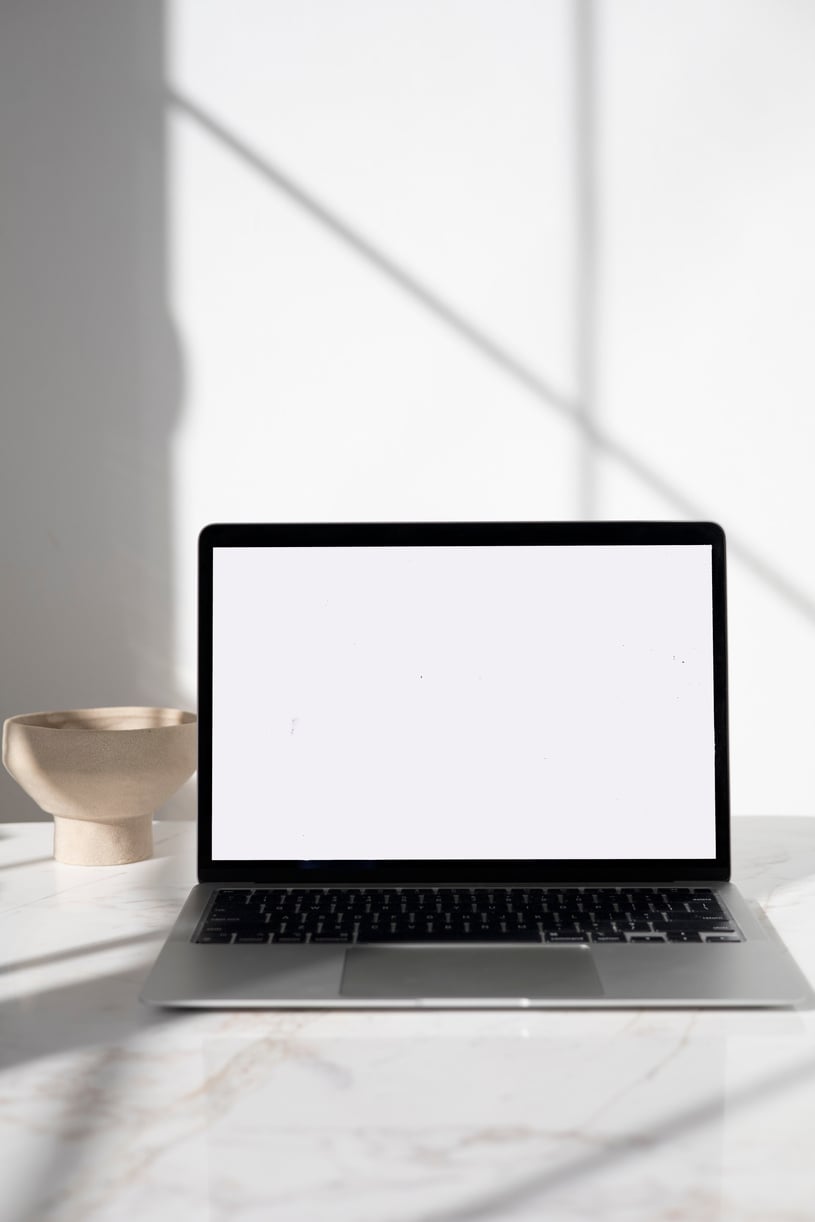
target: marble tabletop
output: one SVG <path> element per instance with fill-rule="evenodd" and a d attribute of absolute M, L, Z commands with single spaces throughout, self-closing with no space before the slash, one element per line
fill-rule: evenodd
<path fill-rule="evenodd" d="M 70 867 L 53 862 L 49 824 L 0 824 L 0 1133 L 2 1222 L 132 1222 L 136 1219 L 223 1222 L 472 1222 L 604 1219 L 626 1222 L 789 1221 L 815 1218 L 815 1014 L 810 1009 L 717 1011 L 163 1012 L 139 1004 L 138 989 L 195 876 L 193 825 L 157 822 L 154 860 L 123 867 Z M 734 820 L 734 877 L 748 898 L 760 904 L 811 980 L 815 978 L 815 819 L 742 817 Z"/>

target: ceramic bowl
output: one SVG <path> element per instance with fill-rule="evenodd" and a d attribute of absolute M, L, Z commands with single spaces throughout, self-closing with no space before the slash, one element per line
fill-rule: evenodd
<path fill-rule="evenodd" d="M 109 865 L 142 860 L 152 856 L 152 815 L 192 774 L 196 766 L 197 732 L 196 715 L 173 708 L 122 707 L 67 710 L 20 715 L 6 720 L 3 729 L 3 763 L 10 774 L 42 809 L 54 816 L 54 858 L 67 864 Z"/>

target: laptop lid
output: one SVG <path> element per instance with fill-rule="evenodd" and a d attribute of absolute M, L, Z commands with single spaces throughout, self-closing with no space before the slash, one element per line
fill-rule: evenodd
<path fill-rule="evenodd" d="M 724 534 L 714 523 L 486 523 L 215 525 L 203 529 L 199 543 L 199 876 L 202 882 L 423 884 L 727 879 L 730 871 Z"/>

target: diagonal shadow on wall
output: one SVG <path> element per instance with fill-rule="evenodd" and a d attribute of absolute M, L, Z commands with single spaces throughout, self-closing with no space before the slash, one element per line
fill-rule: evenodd
<path fill-rule="evenodd" d="M 709 519 L 711 511 L 687 496 L 684 491 L 660 473 L 647 460 L 599 426 L 593 412 L 580 400 L 563 394 L 470 319 L 270 160 L 263 156 L 189 98 L 171 89 L 167 94 L 168 105 L 190 121 L 287 198 L 452 331 L 455 335 L 519 384 L 541 404 L 568 420 L 595 454 L 604 456 L 672 506 L 676 513 L 688 519 Z M 728 550 L 780 599 L 811 622 L 815 622 L 815 599 L 741 539 L 728 536 Z M 591 286 L 591 269 L 586 274 L 586 288 Z"/>

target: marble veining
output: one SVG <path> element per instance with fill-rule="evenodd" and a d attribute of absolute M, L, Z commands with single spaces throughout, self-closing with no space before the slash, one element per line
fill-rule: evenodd
<path fill-rule="evenodd" d="M 608 1219 L 612 1222 L 768 1222 L 814 1218 L 815 1180 L 811 1138 L 815 1085 L 815 1026 L 811 1010 L 755 1011 L 155 1012 L 137 1003 L 138 988 L 194 878 L 194 826 L 157 823 L 155 859 L 125 867 L 81 868 L 51 861 L 49 825 L 0 826 L 0 911 L 3 932 L 0 971 L 0 1133 L 4 1173 L 0 1210 L 2 1222 L 100 1222 L 200 1218 L 221 1222 L 449 1222 Z M 733 874 L 747 896 L 761 905 L 810 978 L 815 977 L 811 932 L 815 915 L 815 819 L 736 819 Z"/>

